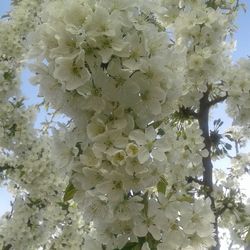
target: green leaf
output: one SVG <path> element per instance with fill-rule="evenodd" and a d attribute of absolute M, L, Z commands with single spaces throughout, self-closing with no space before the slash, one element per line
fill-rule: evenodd
<path fill-rule="evenodd" d="M 138 249 L 139 250 L 140 248 L 139 244 L 135 242 L 129 242 L 120 250 L 137 250 Z"/>
<path fill-rule="evenodd" d="M 12 246 L 11 244 L 7 244 L 9 245 L 4 245 L 2 249 L 3 250 L 9 250 L 13 247 Z"/>
<path fill-rule="evenodd" d="M 143 199 L 144 209 L 143 209 L 146 216 L 148 213 L 148 190 L 142 197 Z"/>
<path fill-rule="evenodd" d="M 61 202 L 56 203 L 63 209 L 61 210 L 66 210 L 67 211 L 69 207 L 69 203 Z"/>
<path fill-rule="evenodd" d="M 76 190 L 73 184 L 71 183 L 70 182 L 66 188 L 63 199 L 64 202 L 66 202 L 70 200 L 74 197 L 74 195 L 76 192 Z"/>
<path fill-rule="evenodd" d="M 194 201 L 193 198 L 187 195 L 185 195 L 181 196 L 179 199 L 178 197 L 178 201 L 185 202 L 183 201 L 190 203 L 192 203 Z"/>
<path fill-rule="evenodd" d="M 161 136 L 163 136 L 165 133 L 165 131 L 161 128 L 159 129 L 157 134 Z"/>
<path fill-rule="evenodd" d="M 5 80 L 9 81 L 13 79 L 14 77 L 13 73 L 11 72 L 4 72 L 3 76 Z"/>
<path fill-rule="evenodd" d="M 165 178 L 163 177 L 161 177 L 161 178 L 157 185 L 157 190 L 160 194 L 161 193 L 165 194 L 166 192 L 166 187 L 168 183 L 167 182 Z"/>

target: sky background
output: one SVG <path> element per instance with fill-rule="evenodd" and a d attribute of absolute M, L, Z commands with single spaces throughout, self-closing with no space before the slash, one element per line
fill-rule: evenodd
<path fill-rule="evenodd" d="M 250 57 L 250 10 L 246 12 L 241 11 L 237 19 L 236 24 L 238 26 L 238 30 L 235 37 L 237 41 L 237 50 L 233 54 L 233 60 L 236 61 L 241 57 L 245 57 L 249 55 Z M 28 83 L 29 82 L 30 74 L 26 68 L 22 73 L 22 89 L 24 94 L 27 98 L 26 105 L 30 105 L 39 101 L 35 96 L 36 96 L 38 92 L 37 88 L 33 86 Z M 222 104 L 216 109 L 212 112 L 211 116 L 211 120 L 221 118 L 224 122 L 223 130 L 227 129 L 231 124 L 232 120 L 225 114 L 225 105 Z M 0 187 L 0 216 L 6 211 L 10 209 L 10 203 L 11 197 L 7 190 L 3 187 Z M 0 0 L 0 16 L 6 14 L 10 9 L 10 0 Z M 44 116 L 44 110 L 38 118 L 38 120 L 35 125 L 37 128 Z M 217 162 L 216 165 L 219 164 L 226 167 L 230 162 L 226 160 L 222 160 L 224 161 Z M 250 191 L 247 184 L 245 185 L 247 190 Z M 245 3 L 248 1 L 240 1 Z"/>

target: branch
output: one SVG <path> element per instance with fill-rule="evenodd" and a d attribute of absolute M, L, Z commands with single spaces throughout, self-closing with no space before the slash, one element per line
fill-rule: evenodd
<path fill-rule="evenodd" d="M 218 103 L 225 101 L 228 97 L 228 93 L 226 91 L 226 95 L 224 96 L 219 97 L 213 100 L 208 103 L 209 107 L 210 107 Z"/>
<path fill-rule="evenodd" d="M 195 119 L 198 119 L 198 113 L 191 109 L 189 109 L 188 112 L 189 115 Z"/>
<path fill-rule="evenodd" d="M 215 213 L 217 217 L 221 216 L 228 208 L 228 207 L 229 206 L 225 205 Z"/>
<path fill-rule="evenodd" d="M 10 14 L 8 13 L 6 14 L 5 14 L 0 17 L 2 19 L 11 17 L 10 16 Z"/>
<path fill-rule="evenodd" d="M 204 185 L 204 182 L 203 181 L 198 179 L 191 176 L 189 176 L 185 178 L 188 183 L 190 183 L 194 182 L 199 184 L 200 185 Z"/>

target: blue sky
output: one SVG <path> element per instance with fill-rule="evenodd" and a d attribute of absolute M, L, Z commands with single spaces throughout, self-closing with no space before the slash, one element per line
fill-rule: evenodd
<path fill-rule="evenodd" d="M 10 10 L 10 0 L 1 0 L 0 7 L 0 16 L 1 16 Z"/>
<path fill-rule="evenodd" d="M 243 57 L 250 56 L 250 1 L 247 5 L 247 1 L 240 1 L 244 3 L 245 3 L 248 9 L 249 9 L 246 13 L 242 10 L 239 15 L 236 21 L 237 27 L 238 25 L 238 30 L 236 33 L 237 46 L 237 50 L 234 54 L 234 59 L 239 59 L 237 58 Z"/>
<path fill-rule="evenodd" d="M 235 51 L 233 55 L 233 59 L 236 60 L 241 57 L 245 57 L 249 55 L 250 56 L 250 10 L 246 13 L 241 11 L 236 23 L 239 29 L 236 33 L 237 47 L 237 51 Z M 28 105 L 35 103 L 37 103 L 37 98 L 33 98 L 35 97 L 38 91 L 36 87 L 29 85 L 28 81 L 30 74 L 28 70 L 24 70 L 22 73 L 22 87 L 24 94 L 27 98 L 31 98 L 25 103 Z M 10 196 L 8 192 L 7 192 L 5 188 L 0 188 L 0 216 L 5 211 L 10 208 Z M 215 119 L 222 118 L 224 121 L 224 128 L 230 126 L 232 120 L 225 114 L 223 105 L 212 112 L 212 118 Z M 1 16 L 10 10 L 10 0 L 0 0 L 0 16 Z M 40 116 L 36 125 L 37 127 L 42 116 Z M 223 164 L 228 164 L 228 162 L 224 160 Z M 246 2 L 247 1 L 241 1 Z M 43 114 L 44 116 L 44 111 Z"/>

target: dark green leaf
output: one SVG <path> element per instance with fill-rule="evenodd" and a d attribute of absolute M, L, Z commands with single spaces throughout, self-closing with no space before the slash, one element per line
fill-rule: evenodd
<path fill-rule="evenodd" d="M 120 250 L 136 250 L 139 249 L 137 250 L 141 249 L 137 247 L 139 247 L 139 244 L 135 242 L 129 242 Z"/>
<path fill-rule="evenodd" d="M 61 202 L 56 203 L 63 209 L 61 210 L 66 210 L 67 211 L 69 207 L 69 203 Z"/>
<path fill-rule="evenodd" d="M 65 191 L 63 199 L 64 202 L 71 200 L 74 196 L 74 195 L 76 192 L 76 190 L 72 183 L 69 183 Z"/>
<path fill-rule="evenodd" d="M 2 249 L 3 250 L 9 250 L 13 247 L 12 246 L 11 244 L 7 244 L 9 245 L 4 245 Z"/>
<path fill-rule="evenodd" d="M 161 127 L 158 131 L 158 135 L 162 136 L 166 133 L 165 132 Z"/>

